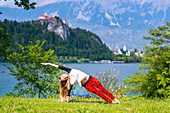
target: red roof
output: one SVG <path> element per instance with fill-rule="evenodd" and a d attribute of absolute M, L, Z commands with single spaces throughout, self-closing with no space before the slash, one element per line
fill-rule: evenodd
<path fill-rule="evenodd" d="M 56 19 L 54 17 L 50 17 L 50 19 Z"/>
<path fill-rule="evenodd" d="M 42 17 L 49 18 L 49 17 L 45 15 L 41 15 L 38 17 Z"/>
<path fill-rule="evenodd" d="M 117 51 L 113 51 L 113 53 L 120 53 Z"/>

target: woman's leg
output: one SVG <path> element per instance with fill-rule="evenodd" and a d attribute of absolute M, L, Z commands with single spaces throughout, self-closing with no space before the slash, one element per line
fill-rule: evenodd
<path fill-rule="evenodd" d="M 112 103 L 112 100 L 110 99 L 106 96 L 99 90 L 94 87 L 94 85 L 92 85 L 93 83 L 91 85 L 90 81 L 85 87 L 87 90 L 99 96 L 104 100 L 108 102 Z"/>
<path fill-rule="evenodd" d="M 114 100 L 115 98 L 110 92 L 106 90 L 98 80 L 99 79 L 97 79 L 94 77 L 92 77 L 91 80 L 94 86 L 98 88 L 99 90 L 105 94 L 110 98 Z"/>

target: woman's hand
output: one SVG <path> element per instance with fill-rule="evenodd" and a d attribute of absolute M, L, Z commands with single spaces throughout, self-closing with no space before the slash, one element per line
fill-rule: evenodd
<path fill-rule="evenodd" d="M 43 65 L 48 65 L 58 68 L 59 66 L 60 65 L 56 65 L 51 63 L 40 63 Z"/>
<path fill-rule="evenodd" d="M 67 103 L 69 103 L 70 96 L 67 96 Z"/>
<path fill-rule="evenodd" d="M 62 81 L 66 81 L 68 78 L 68 74 L 62 74 L 64 75 L 60 76 L 60 80 Z"/>
<path fill-rule="evenodd" d="M 51 63 L 40 63 L 43 65 L 49 65 Z"/>

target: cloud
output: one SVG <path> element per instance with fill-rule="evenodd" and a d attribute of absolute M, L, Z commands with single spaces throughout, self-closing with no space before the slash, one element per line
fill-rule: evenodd
<path fill-rule="evenodd" d="M 46 5 L 58 2 L 58 3 L 64 1 L 68 2 L 71 1 L 75 1 L 73 0 L 37 0 L 36 2 L 36 4 L 37 2 L 36 7 L 40 7 Z"/>
<path fill-rule="evenodd" d="M 3 0 L 0 0 L 0 7 L 14 7 L 15 5 L 14 4 L 14 0 L 5 0 L 7 1 Z"/>

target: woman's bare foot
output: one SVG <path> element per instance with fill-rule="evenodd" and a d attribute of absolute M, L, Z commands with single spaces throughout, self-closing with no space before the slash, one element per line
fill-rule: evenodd
<path fill-rule="evenodd" d="M 111 103 L 115 104 L 120 104 L 120 103 L 115 97 L 114 101 L 116 101 Z"/>

